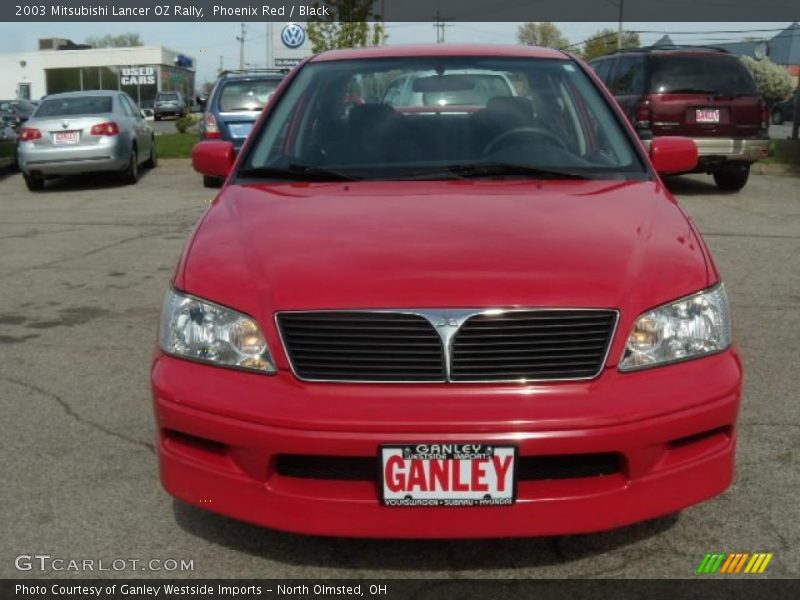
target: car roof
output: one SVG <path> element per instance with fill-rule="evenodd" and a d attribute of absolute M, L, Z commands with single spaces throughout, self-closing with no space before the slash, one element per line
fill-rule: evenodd
<path fill-rule="evenodd" d="M 44 99 L 48 100 L 56 98 L 82 97 L 87 96 L 97 96 L 112 97 L 121 94 L 122 92 L 115 90 L 88 90 L 86 91 L 66 92 L 47 95 Z"/>
<path fill-rule="evenodd" d="M 497 44 L 418 44 L 414 45 L 378 46 L 363 48 L 331 50 L 322 53 L 312 58 L 311 62 L 319 62 L 354 59 L 399 58 L 405 57 L 474 56 L 521 58 L 544 58 L 565 60 L 569 58 L 565 53 L 555 49 L 532 46 Z"/>
<path fill-rule="evenodd" d="M 727 50 L 711 46 L 689 45 L 664 45 L 660 46 L 653 46 L 615 49 L 605 55 L 597 58 L 604 58 L 627 54 L 654 54 L 677 55 L 717 55 L 732 56 Z"/>
<path fill-rule="evenodd" d="M 255 71 L 230 71 L 222 73 L 219 79 L 223 79 L 227 80 L 232 79 L 250 80 L 283 79 L 288 74 L 289 69 L 284 70 L 274 70 L 261 72 Z"/>

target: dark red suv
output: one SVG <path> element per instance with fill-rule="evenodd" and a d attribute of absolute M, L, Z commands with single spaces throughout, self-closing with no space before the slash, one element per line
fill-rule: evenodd
<path fill-rule="evenodd" d="M 768 154 L 768 108 L 750 73 L 738 58 L 717 48 L 668 46 L 622 50 L 588 62 L 616 98 L 647 147 L 653 137 L 674 135 L 689 137 L 695 141 L 700 157 L 695 172 L 711 173 L 720 189 L 733 191 L 741 189 L 747 182 L 751 164 Z"/>

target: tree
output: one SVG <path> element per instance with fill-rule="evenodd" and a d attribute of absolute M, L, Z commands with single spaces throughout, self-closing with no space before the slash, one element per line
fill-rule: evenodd
<path fill-rule="evenodd" d="M 609 53 L 617 48 L 617 31 L 610 29 L 604 29 L 597 32 L 585 41 L 581 55 L 586 61 Z M 622 48 L 637 47 L 641 45 L 639 34 L 634 32 L 624 31 L 622 38 Z"/>
<path fill-rule="evenodd" d="M 766 58 L 762 60 L 756 60 L 748 56 L 746 56 L 741 59 L 744 64 L 752 74 L 760 93 L 761 93 L 768 102 L 780 101 L 787 97 L 791 93 L 794 88 L 794 83 L 792 78 L 786 69 L 774 63 Z"/>
<path fill-rule="evenodd" d="M 108 34 L 103 36 L 91 36 L 86 38 L 86 43 L 96 48 L 121 47 L 135 47 L 144 45 L 139 33 L 124 33 L 123 34 L 115 35 Z"/>
<path fill-rule="evenodd" d="M 308 23 L 307 30 L 313 53 L 317 53 L 332 49 L 370 46 L 383 44 L 387 37 L 383 24 L 377 20 L 382 16 L 372 12 L 374 0 L 327 0 L 326 5 L 331 10 L 328 17 L 316 17 Z M 318 7 L 318 3 L 313 6 Z"/>
<path fill-rule="evenodd" d="M 564 48 L 570 45 L 567 38 L 563 36 L 559 28 L 550 22 L 527 22 L 519 26 L 517 32 L 517 38 L 520 43 L 525 45 L 540 46 L 554 48 Z"/>

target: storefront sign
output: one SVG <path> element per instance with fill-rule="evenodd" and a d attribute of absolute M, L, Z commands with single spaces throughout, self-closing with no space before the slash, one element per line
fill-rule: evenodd
<path fill-rule="evenodd" d="M 123 67 L 121 70 L 121 77 L 120 79 L 121 85 L 156 85 L 155 67 L 150 66 L 144 67 Z"/>

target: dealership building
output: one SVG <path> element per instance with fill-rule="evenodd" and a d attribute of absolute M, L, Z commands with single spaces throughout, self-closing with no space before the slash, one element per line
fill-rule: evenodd
<path fill-rule="evenodd" d="M 49 94 L 72 91 L 91 90 L 122 90 L 142 105 L 151 103 L 159 91 L 179 91 L 187 98 L 191 98 L 195 88 L 195 60 L 191 57 L 161 46 L 149 46 L 114 48 L 98 48 L 74 43 L 67 39 L 39 39 L 39 51 L 5 54 L 0 54 L 0 99 L 21 98 L 35 100 Z"/>

